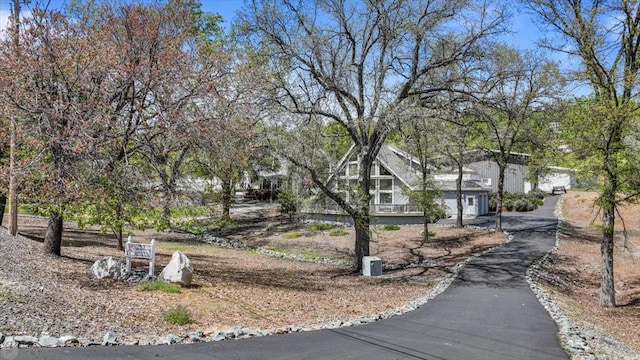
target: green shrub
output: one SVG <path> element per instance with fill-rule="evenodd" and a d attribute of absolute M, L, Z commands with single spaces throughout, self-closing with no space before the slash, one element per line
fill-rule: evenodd
<path fill-rule="evenodd" d="M 313 231 L 323 231 L 332 229 L 336 226 L 335 225 L 324 223 L 315 223 L 317 224 L 312 224 L 310 228 Z"/>
<path fill-rule="evenodd" d="M 139 291 L 161 291 L 167 293 L 181 293 L 181 287 L 180 285 L 159 280 L 153 281 L 144 281 L 137 285 L 136 290 Z"/>
<path fill-rule="evenodd" d="M 288 232 L 283 234 L 282 233 L 282 237 L 286 239 L 293 239 L 298 238 L 302 235 L 300 233 L 296 232 Z"/>
<path fill-rule="evenodd" d="M 329 236 L 343 236 L 348 234 L 348 232 L 343 229 L 335 229 L 329 232 Z"/>
<path fill-rule="evenodd" d="M 530 191 L 527 195 L 528 198 L 536 198 L 541 200 L 544 199 L 546 195 L 545 192 L 539 189 L 537 189 Z"/>
<path fill-rule="evenodd" d="M 514 203 L 513 200 L 509 199 L 504 199 L 503 202 L 503 207 L 508 211 L 513 211 L 514 207 Z"/>
<path fill-rule="evenodd" d="M 163 317 L 166 322 L 171 324 L 180 325 L 185 325 L 191 323 L 192 321 L 190 312 L 182 306 L 178 306 L 164 313 Z"/>
<path fill-rule="evenodd" d="M 435 232 L 429 231 L 428 233 L 430 238 L 432 238 L 436 236 L 437 234 Z M 421 231 L 420 235 L 423 236 L 424 236 L 424 231 Z"/>
<path fill-rule="evenodd" d="M 383 229 L 387 231 L 393 231 L 400 230 L 400 226 L 399 225 L 391 224 L 387 224 L 385 225 L 384 225 Z"/>

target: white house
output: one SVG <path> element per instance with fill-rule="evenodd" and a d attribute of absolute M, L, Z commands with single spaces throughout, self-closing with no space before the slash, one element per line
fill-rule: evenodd
<path fill-rule="evenodd" d="M 406 191 L 420 191 L 421 177 L 419 172 L 420 164 L 415 157 L 391 145 L 384 144 L 381 148 L 371 167 L 371 180 L 370 189 L 372 214 L 420 214 L 418 208 L 410 203 Z M 490 188 L 482 184 L 478 177 L 467 173 L 462 185 L 463 207 L 463 214 L 468 217 L 473 217 L 488 214 L 488 196 Z M 359 166 L 353 146 L 337 165 L 334 172 L 327 181 L 337 189 L 346 188 L 350 185 L 355 185 L 357 181 Z M 455 175 L 435 175 L 434 179 L 435 185 L 443 194 L 442 203 L 447 209 L 447 214 L 451 216 L 457 213 Z"/>

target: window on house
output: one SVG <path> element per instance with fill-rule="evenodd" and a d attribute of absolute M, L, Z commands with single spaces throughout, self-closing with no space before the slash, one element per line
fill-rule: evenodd
<path fill-rule="evenodd" d="M 376 190 L 377 188 L 377 181 L 375 179 L 371 179 L 370 182 L 370 190 Z"/>
<path fill-rule="evenodd" d="M 474 199 L 473 197 L 469 197 L 468 199 L 467 197 L 468 203 L 469 206 L 473 206 L 474 204 Z"/>
<path fill-rule="evenodd" d="M 376 166 L 375 162 L 373 163 L 372 164 L 370 170 L 370 176 L 375 176 L 377 175 L 376 170 Z"/>
<path fill-rule="evenodd" d="M 384 166 L 380 165 L 379 168 L 379 175 L 382 176 L 390 176 L 392 175 Z"/>
<path fill-rule="evenodd" d="M 350 188 L 352 189 L 356 187 L 357 187 L 358 183 L 358 181 L 354 179 L 350 179 L 348 183 Z"/>
<path fill-rule="evenodd" d="M 350 163 L 349 166 L 349 175 L 350 177 L 357 176 L 358 174 L 358 164 L 356 163 Z"/>
<path fill-rule="evenodd" d="M 483 184 L 489 186 L 491 186 L 491 179 L 489 178 L 483 178 L 482 181 Z"/>
<path fill-rule="evenodd" d="M 380 193 L 379 196 L 379 200 L 380 204 L 392 204 L 393 202 L 393 198 L 392 193 Z"/>
<path fill-rule="evenodd" d="M 392 190 L 393 186 L 393 179 L 379 179 L 379 190 Z"/>

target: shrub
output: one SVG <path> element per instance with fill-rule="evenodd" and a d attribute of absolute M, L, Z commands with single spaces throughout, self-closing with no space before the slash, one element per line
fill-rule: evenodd
<path fill-rule="evenodd" d="M 296 232 L 287 232 L 282 235 L 282 237 L 288 239 L 293 239 L 298 238 L 302 235 L 300 233 Z"/>
<path fill-rule="evenodd" d="M 139 291 L 161 291 L 167 293 L 180 293 L 181 289 L 180 285 L 159 280 L 153 281 L 144 281 L 137 285 L 136 290 Z"/>
<path fill-rule="evenodd" d="M 386 224 L 388 225 L 384 225 L 383 229 L 387 231 L 393 231 L 400 230 L 400 226 L 399 225 L 391 224 Z"/>
<path fill-rule="evenodd" d="M 529 207 L 529 203 L 526 200 L 522 199 L 517 199 L 513 204 L 514 209 L 519 212 L 528 211 Z"/>
<path fill-rule="evenodd" d="M 163 317 L 166 322 L 171 324 L 180 325 L 185 325 L 191 323 L 192 321 L 190 312 L 182 306 L 178 306 L 164 313 Z"/>
<path fill-rule="evenodd" d="M 537 189 L 530 191 L 527 195 L 528 198 L 536 198 L 541 200 L 544 199 L 546 195 L 545 192 L 539 189 Z"/>
<path fill-rule="evenodd" d="M 311 228 L 312 231 L 323 231 L 332 229 L 336 226 L 335 225 L 324 223 L 315 223 L 317 224 L 312 224 L 310 228 Z"/>
<path fill-rule="evenodd" d="M 503 202 L 503 207 L 508 211 L 513 211 L 514 207 L 514 203 L 513 200 L 509 199 L 504 199 Z"/>
<path fill-rule="evenodd" d="M 329 232 L 329 236 L 343 236 L 348 234 L 348 232 L 343 229 L 335 229 Z"/>
<path fill-rule="evenodd" d="M 437 234 L 435 232 L 429 231 L 428 233 L 430 238 L 432 238 L 436 236 Z M 420 236 L 424 236 L 424 231 L 421 231 Z"/>

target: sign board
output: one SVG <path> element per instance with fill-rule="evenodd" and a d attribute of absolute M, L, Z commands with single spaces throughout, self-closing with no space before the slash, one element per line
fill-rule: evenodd
<path fill-rule="evenodd" d="M 133 243 L 127 242 L 125 249 L 125 256 L 132 258 L 152 259 L 153 245 L 151 244 L 137 243 Z"/>
<path fill-rule="evenodd" d="M 136 258 L 149 259 L 149 273 L 152 277 L 154 275 L 155 263 L 155 252 L 157 243 L 154 238 L 150 244 L 142 243 L 135 243 L 131 242 L 131 236 L 129 236 L 126 244 L 125 245 L 126 267 L 126 271 L 129 272 L 131 271 L 131 259 Z"/>

